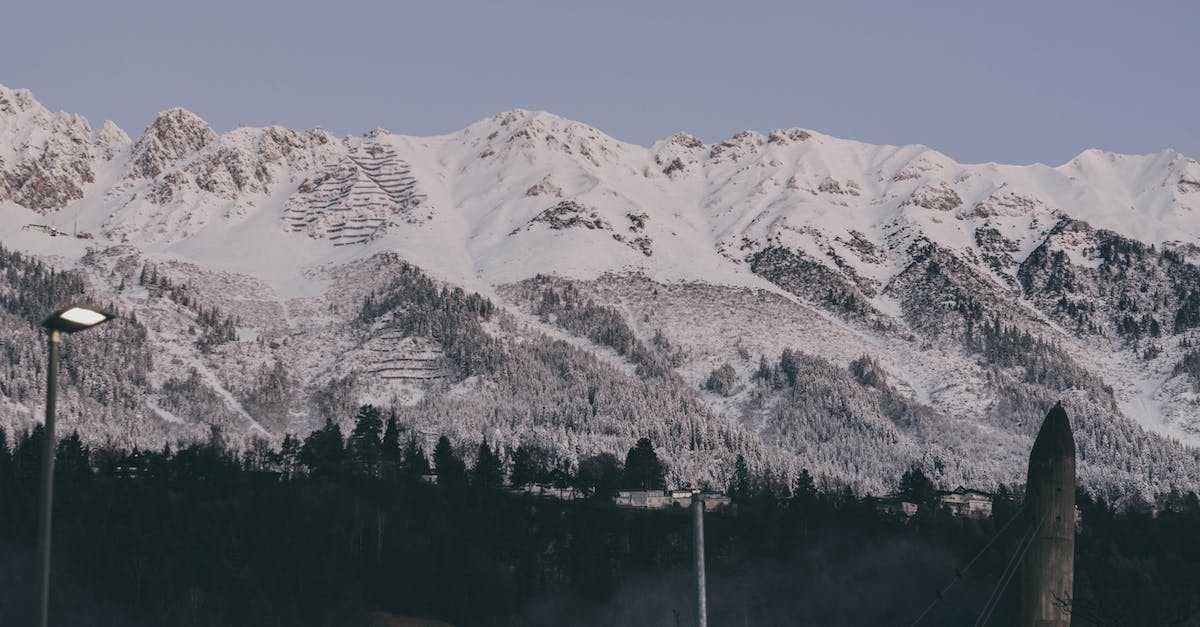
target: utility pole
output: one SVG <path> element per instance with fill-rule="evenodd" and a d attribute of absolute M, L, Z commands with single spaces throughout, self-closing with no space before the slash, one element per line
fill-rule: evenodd
<path fill-rule="evenodd" d="M 696 577 L 697 609 L 697 627 L 707 627 L 706 589 L 705 576 L 704 537 L 703 518 L 704 504 L 701 492 L 694 489 L 692 493 L 693 526 L 694 546 L 694 566 Z"/>

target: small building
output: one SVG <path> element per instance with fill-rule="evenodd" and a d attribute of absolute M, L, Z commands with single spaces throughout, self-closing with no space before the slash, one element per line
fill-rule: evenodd
<path fill-rule="evenodd" d="M 670 493 L 664 490 L 620 490 L 614 500 L 616 506 L 647 509 L 662 509 L 676 504 Z"/>
<path fill-rule="evenodd" d="M 670 491 L 660 490 L 621 490 L 614 499 L 616 506 L 645 509 L 665 509 L 673 507 L 686 508 L 691 507 L 694 493 L 692 489 L 675 489 Z M 710 511 L 732 507 L 732 501 L 730 497 L 720 493 L 708 492 L 702 492 L 701 497 L 706 510 Z"/>
<path fill-rule="evenodd" d="M 909 518 L 915 515 L 918 510 L 918 504 L 906 501 L 902 497 L 892 495 L 888 496 L 870 498 L 869 500 L 878 512 L 886 514 L 892 514 Z"/>
<path fill-rule="evenodd" d="M 508 489 L 512 492 L 520 494 L 527 494 L 549 498 L 554 498 L 562 500 L 573 500 L 586 498 L 587 495 L 582 491 L 572 486 L 562 487 L 558 487 L 551 484 L 527 483 L 528 484 L 517 486 L 512 486 Z"/>
<path fill-rule="evenodd" d="M 938 498 L 940 505 L 948 510 L 952 515 L 979 519 L 992 517 L 992 494 L 960 486 L 952 491 L 938 493 Z"/>
<path fill-rule="evenodd" d="M 564 500 L 573 500 L 586 498 L 587 496 L 584 492 L 574 487 L 560 487 L 550 486 L 544 486 L 544 490 L 542 496 Z"/>
<path fill-rule="evenodd" d="M 671 503 L 673 505 L 683 507 L 691 507 L 693 491 L 690 489 L 676 489 L 670 491 Z"/>
<path fill-rule="evenodd" d="M 705 509 L 709 511 L 719 510 L 728 508 L 732 508 L 733 504 L 731 496 L 719 493 L 702 493 L 702 497 Z"/>
<path fill-rule="evenodd" d="M 36 224 L 28 224 L 21 228 L 22 230 L 27 231 L 43 233 L 52 236 L 66 235 L 67 234 L 59 230 L 55 226 Z"/>

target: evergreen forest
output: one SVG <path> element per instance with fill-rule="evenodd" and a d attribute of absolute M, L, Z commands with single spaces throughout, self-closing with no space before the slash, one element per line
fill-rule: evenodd
<path fill-rule="evenodd" d="M 91 449 L 72 433 L 58 443 L 50 624 L 79 626 L 402 625 L 402 617 L 433 619 L 454 625 L 694 625 L 690 513 L 678 508 L 654 511 L 617 508 L 611 498 L 618 490 L 663 487 L 664 469 L 649 438 L 641 439 L 622 460 L 608 453 L 587 458 L 573 471 L 533 448 L 504 452 L 486 443 L 461 451 L 441 437 L 427 456 L 425 444 L 373 407 L 362 407 L 347 435 L 332 421 L 303 440 L 289 436 L 278 450 L 263 443 L 234 455 L 216 429 L 207 443 L 158 451 Z M 992 519 L 960 519 L 934 506 L 934 475 L 915 465 L 895 481 L 898 495 L 924 505 L 912 519 L 884 511 L 847 488 L 819 487 L 806 471 L 790 482 L 751 474 L 740 459 L 729 487 L 736 507 L 705 514 L 709 620 L 712 625 L 913 625 L 973 624 L 991 606 L 988 625 L 1011 624 L 1017 585 L 998 586 L 1023 528 L 1019 492 L 1002 487 L 994 497 Z M 1195 493 L 1165 493 L 1155 503 L 1131 502 L 1119 509 L 1080 491 L 1074 612 L 1076 625 L 1198 625 L 1200 618 L 1200 505 Z M 0 625 L 29 622 L 38 471 L 45 436 L 39 428 L 0 443 Z M 529 483 L 576 490 L 587 498 L 567 500 L 521 493 L 503 486 Z"/>

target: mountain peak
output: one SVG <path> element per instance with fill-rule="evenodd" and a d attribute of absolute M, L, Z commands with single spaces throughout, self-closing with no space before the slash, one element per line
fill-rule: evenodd
<path fill-rule="evenodd" d="M 189 154 L 196 152 L 215 139 L 217 135 L 204 120 L 192 112 L 182 108 L 172 108 L 158 114 L 154 120 L 146 129 L 135 145 L 131 170 L 133 175 L 148 178 L 154 178 L 170 164 Z"/>
<path fill-rule="evenodd" d="M 1165 163 L 1172 163 L 1178 161 L 1190 161 L 1188 157 L 1171 148 L 1167 148 L 1153 153 L 1143 154 L 1133 154 L 1121 153 L 1095 148 L 1090 148 L 1082 151 L 1066 164 L 1080 166 L 1104 164 L 1127 164 L 1150 161 Z"/>
<path fill-rule="evenodd" d="M 15 115 L 27 111 L 36 107 L 41 107 L 40 103 L 34 98 L 31 91 L 27 89 L 12 89 L 0 84 L 0 114 L 5 115 Z"/>
<path fill-rule="evenodd" d="M 680 132 L 671 136 L 668 141 L 673 144 L 689 149 L 702 148 L 704 145 L 703 141 L 695 136 L 685 132 Z"/>
<path fill-rule="evenodd" d="M 482 123 L 503 134 L 507 131 L 514 135 L 524 136 L 521 131 L 549 133 L 567 132 L 582 135 L 602 136 L 607 137 L 603 132 L 587 124 L 541 110 L 513 109 L 488 118 Z"/>
<path fill-rule="evenodd" d="M 772 130 L 768 136 L 768 142 L 772 144 L 783 145 L 795 142 L 805 141 L 813 137 L 813 133 L 807 129 L 797 128 L 790 128 L 788 129 L 780 129 Z"/>
<path fill-rule="evenodd" d="M 104 120 L 100 128 L 97 132 L 98 136 L 103 137 L 122 142 L 127 143 L 131 141 L 127 133 L 111 120 Z"/>
<path fill-rule="evenodd" d="M 95 134 L 95 143 L 101 154 L 105 160 L 112 160 L 118 151 L 129 145 L 131 141 L 128 135 L 111 120 L 105 120 Z"/>

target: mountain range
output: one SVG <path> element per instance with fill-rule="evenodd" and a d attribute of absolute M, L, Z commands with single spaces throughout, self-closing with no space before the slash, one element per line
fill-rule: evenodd
<path fill-rule="evenodd" d="M 961 164 L 928 147 L 870 145 L 798 128 L 742 133 L 711 145 L 683 132 L 646 147 L 620 142 L 589 126 L 542 112 L 511 110 L 437 138 L 403 136 L 379 129 L 351 138 L 274 126 L 218 132 L 184 108 L 161 112 L 134 141 L 114 124 L 46 110 L 28 91 L 0 87 L 0 342 L 10 359 L 0 371 L 0 424 L 17 433 L 38 421 L 44 392 L 39 317 L 68 299 L 101 303 L 121 313 L 117 322 L 66 340 L 60 416 L 89 441 L 150 448 L 213 436 L 247 448 L 351 418 L 359 403 L 391 408 L 410 433 L 429 444 L 443 433 L 465 449 L 485 438 L 507 451 L 524 442 L 567 464 L 600 452 L 622 453 L 645 434 L 659 447 L 674 483 L 725 484 L 739 453 L 760 474 L 787 482 L 804 467 L 827 484 L 883 493 L 912 464 L 923 465 L 943 484 L 986 488 L 1023 481 L 1025 456 L 1045 410 L 1061 400 L 1074 424 L 1084 485 L 1117 499 L 1200 485 L 1200 163 L 1174 151 L 1134 156 L 1089 149 L 1062 166 Z"/>

